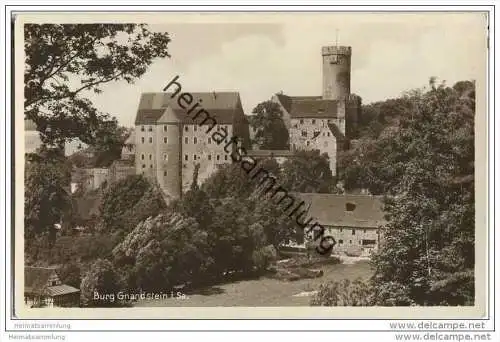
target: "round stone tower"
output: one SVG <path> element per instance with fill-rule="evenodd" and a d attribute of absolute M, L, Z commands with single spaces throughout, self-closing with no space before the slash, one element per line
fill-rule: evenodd
<path fill-rule="evenodd" d="M 344 99 L 350 94 L 351 53 L 351 47 L 341 46 L 327 46 L 322 47 L 323 67 L 323 99 L 333 100 Z"/>

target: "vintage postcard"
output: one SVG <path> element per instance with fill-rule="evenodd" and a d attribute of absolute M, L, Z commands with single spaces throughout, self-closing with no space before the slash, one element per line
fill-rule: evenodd
<path fill-rule="evenodd" d="M 478 318 L 487 315 L 488 283 L 488 185 L 487 124 L 488 14 L 480 12 L 424 12 L 140 13 L 44 13 L 20 13 L 14 17 L 15 119 L 15 228 L 14 315 L 21 318 Z"/>

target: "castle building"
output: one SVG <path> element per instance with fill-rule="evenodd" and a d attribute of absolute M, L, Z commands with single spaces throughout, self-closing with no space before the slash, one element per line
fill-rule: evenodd
<path fill-rule="evenodd" d="M 179 198 L 183 192 L 187 191 L 192 183 L 196 163 L 200 165 L 198 172 L 198 181 L 203 183 L 220 165 L 232 162 L 224 148 L 232 136 L 239 137 L 246 146 L 248 139 L 248 123 L 244 114 L 239 94 L 235 92 L 215 92 L 189 93 L 199 106 L 199 110 L 189 114 L 178 98 L 176 93 L 163 93 L 144 93 L 141 97 L 135 121 L 135 160 L 136 174 L 142 174 L 151 179 L 155 179 L 166 196 L 170 198 Z M 225 138 L 223 143 L 215 140 L 215 132 Z"/>
<path fill-rule="evenodd" d="M 290 139 L 290 147 L 292 151 L 317 149 L 322 153 L 328 154 L 333 175 L 337 174 L 337 158 L 338 152 L 346 147 L 350 139 L 355 138 L 357 125 L 360 118 L 361 106 L 361 97 L 350 93 L 351 56 L 352 52 L 351 47 L 339 46 L 327 46 L 322 48 L 323 82 L 323 92 L 321 96 L 289 96 L 282 94 L 275 94 L 271 100 L 278 103 L 284 115 L 284 122 L 289 131 Z"/>

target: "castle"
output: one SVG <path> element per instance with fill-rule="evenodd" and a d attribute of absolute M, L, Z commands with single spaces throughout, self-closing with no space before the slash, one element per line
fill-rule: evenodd
<path fill-rule="evenodd" d="M 156 180 L 165 195 L 171 198 L 179 198 L 189 187 L 192 181 L 195 165 L 199 164 L 198 180 L 203 183 L 219 166 L 231 162 L 231 158 L 219 144 L 214 143 L 212 136 L 202 123 L 196 122 L 186 114 L 186 108 L 169 93 L 142 93 L 135 121 L 135 172 Z M 279 155 L 292 158 L 295 151 L 316 149 L 329 155 L 331 172 L 336 175 L 337 167 L 336 161 L 338 151 L 346 147 L 350 139 L 354 138 L 361 108 L 361 98 L 350 93 L 351 47 L 339 46 L 322 47 L 323 73 L 323 94 L 319 96 L 287 96 L 283 94 L 275 94 L 271 100 L 278 103 L 283 112 L 285 124 L 289 131 L 290 151 L 249 151 L 249 155 L 254 154 L 262 157 Z M 190 93 L 217 122 L 216 132 L 225 132 L 225 136 L 234 136 L 240 139 L 239 143 L 249 149 L 251 137 L 255 132 L 249 128 L 248 120 L 244 113 L 238 92 L 205 92 L 203 93 Z"/>

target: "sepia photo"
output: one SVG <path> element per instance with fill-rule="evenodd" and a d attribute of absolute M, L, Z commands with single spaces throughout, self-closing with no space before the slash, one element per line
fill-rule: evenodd
<path fill-rule="evenodd" d="M 13 230 L 15 250 L 15 312 L 21 317 L 90 317 L 277 318 L 478 317 L 485 314 L 488 295 L 487 86 L 488 15 L 480 12 L 449 12 L 159 13 L 69 13 L 21 14 L 15 17 L 15 148 L 16 224 Z"/>

